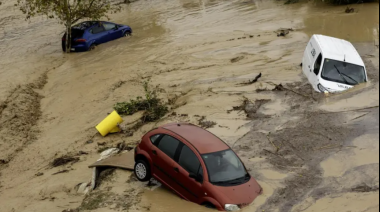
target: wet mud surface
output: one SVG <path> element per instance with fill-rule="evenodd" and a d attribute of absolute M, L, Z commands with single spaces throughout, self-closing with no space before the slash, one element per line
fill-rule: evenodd
<path fill-rule="evenodd" d="M 66 55 L 61 53 L 60 44 L 62 28 L 53 21 L 40 18 L 25 23 L 23 16 L 12 7 L 13 1 L 4 2 L 0 7 L 0 145 L 0 191 L 1 212 L 93 211 L 98 212 L 122 211 L 141 212 L 162 212 L 171 211 L 196 212 L 213 211 L 182 200 L 170 191 L 154 184 L 138 183 L 129 171 L 115 170 L 106 171 L 97 190 L 87 196 L 77 193 L 75 186 L 91 179 L 92 171 L 87 167 L 99 159 L 99 152 L 107 147 L 129 148 L 138 143 L 142 135 L 158 125 L 173 122 L 189 122 L 206 128 L 223 139 L 239 154 L 251 173 L 264 188 L 264 194 L 242 212 L 307 212 L 332 211 L 371 212 L 379 210 L 379 58 L 378 50 L 379 4 L 354 5 L 356 13 L 345 14 L 346 7 L 334 7 L 312 3 L 284 5 L 277 1 L 216 1 L 171 0 L 159 3 L 139 0 L 129 5 L 119 14 L 111 14 L 111 21 L 131 25 L 135 32 L 134 36 L 102 45 L 93 52 Z M 371 82 L 347 92 L 328 96 L 314 93 L 303 76 L 299 65 L 308 39 L 315 33 L 337 36 L 352 41 L 365 60 Z M 170 106 L 168 114 L 158 121 L 133 128 L 144 114 L 140 113 L 124 117 L 124 133 L 101 137 L 94 128 L 112 109 L 114 105 L 144 95 L 142 83 L 148 79 L 157 90 L 159 97 Z M 76 162 L 63 160 L 63 156 L 74 156 Z M 50 165 L 55 161 L 59 162 L 57 168 Z"/>

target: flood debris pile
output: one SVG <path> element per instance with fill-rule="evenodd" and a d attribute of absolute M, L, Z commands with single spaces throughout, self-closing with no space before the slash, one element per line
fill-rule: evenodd
<path fill-rule="evenodd" d="M 266 99 L 261 99 L 253 101 L 249 100 L 247 97 L 243 97 L 241 104 L 239 106 L 235 106 L 230 110 L 227 111 L 227 113 L 231 113 L 232 111 L 236 111 L 240 112 L 244 111 L 244 112 L 249 119 L 259 118 L 264 118 L 267 116 L 258 113 L 258 110 L 264 105 L 270 102 L 272 100 Z"/>
<path fill-rule="evenodd" d="M 207 129 L 212 128 L 216 125 L 217 125 L 217 123 L 213 121 L 210 121 L 206 119 L 206 116 L 202 116 L 198 121 L 198 125 L 202 127 L 203 129 Z"/>
<path fill-rule="evenodd" d="M 280 29 L 274 32 L 277 34 L 277 37 L 285 37 L 289 34 L 295 30 L 291 28 L 284 29 L 283 27 L 282 29 Z"/>
<path fill-rule="evenodd" d="M 345 13 L 355 13 L 355 8 L 349 7 L 347 7 L 345 11 Z"/>

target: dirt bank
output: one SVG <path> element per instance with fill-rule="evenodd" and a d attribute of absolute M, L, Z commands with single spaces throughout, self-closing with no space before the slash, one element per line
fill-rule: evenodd
<path fill-rule="evenodd" d="M 60 53 L 60 27 L 53 22 L 38 18 L 27 24 L 19 13 L 12 9 L 12 0 L 0 6 L 0 19 L 4 24 L 0 34 L 0 142 L 2 151 L 0 155 L 0 192 L 1 212 L 48 212 L 75 209 L 99 212 L 126 210 L 139 212 L 188 211 L 206 211 L 201 207 L 184 201 L 163 188 L 148 187 L 135 181 L 126 170 L 113 172 L 96 192 L 86 197 L 76 193 L 75 186 L 91 179 L 92 171 L 86 167 L 99 159 L 98 151 L 106 146 L 115 146 L 121 142 L 132 145 L 138 142 L 143 134 L 157 125 L 175 121 L 186 121 L 197 124 L 202 117 L 217 124 L 209 130 L 221 137 L 240 154 L 253 176 L 258 179 L 265 192 L 244 212 L 269 211 L 338 211 L 372 212 L 379 208 L 378 195 L 379 168 L 378 123 L 378 108 L 356 110 L 379 105 L 379 79 L 378 49 L 373 44 L 378 38 L 378 4 L 359 5 L 359 13 L 345 14 L 344 7 L 315 6 L 311 3 L 286 6 L 275 1 L 215 1 L 172 0 L 159 3 L 140 0 L 129 5 L 122 13 L 110 16 L 113 21 L 131 25 L 135 32 L 134 36 L 102 45 L 94 52 L 66 55 Z M 367 63 L 371 80 L 369 84 L 346 93 L 327 97 L 313 93 L 303 77 L 299 66 L 306 43 L 312 33 L 320 33 L 352 39 Z M 94 127 L 111 111 L 115 103 L 143 95 L 142 81 L 147 79 L 160 88 L 159 96 L 164 99 L 175 99 L 175 106 L 160 122 L 147 124 L 132 134 L 113 135 L 104 138 L 96 134 Z M 76 155 L 76 162 L 57 167 L 50 166 L 54 159 L 66 155 Z M 286 37 L 278 37 L 276 31 L 282 28 L 294 28 Z M 141 114 L 125 118 L 124 128 L 131 125 Z M 261 73 L 262 77 L 256 83 L 245 85 Z M 352 25 L 338 24 L 351 20 L 361 20 L 365 16 L 365 21 L 350 22 Z M 285 89 L 274 89 L 273 84 L 282 84 Z M 89 154 L 79 154 L 80 150 Z"/>

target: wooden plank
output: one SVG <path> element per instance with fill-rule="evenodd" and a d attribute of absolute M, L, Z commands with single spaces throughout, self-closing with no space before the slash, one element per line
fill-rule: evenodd
<path fill-rule="evenodd" d="M 89 166 L 89 168 L 102 167 L 108 167 L 119 168 L 133 171 L 134 169 L 135 162 L 134 159 L 134 151 L 130 151 L 130 152 L 123 153 L 118 155 L 112 156 L 108 158 L 101 161 L 99 161 Z"/>

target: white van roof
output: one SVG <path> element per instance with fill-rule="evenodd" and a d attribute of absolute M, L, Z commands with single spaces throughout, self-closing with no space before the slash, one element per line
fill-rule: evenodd
<path fill-rule="evenodd" d="M 321 48 L 324 57 L 329 59 L 341 61 L 345 61 L 344 60 L 345 57 L 347 63 L 349 63 L 362 66 L 364 67 L 365 65 L 361 57 L 354 46 L 349 42 L 345 40 L 340 39 L 326 36 L 322 35 L 314 35 L 315 40 L 318 42 Z"/>

